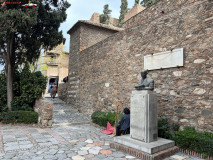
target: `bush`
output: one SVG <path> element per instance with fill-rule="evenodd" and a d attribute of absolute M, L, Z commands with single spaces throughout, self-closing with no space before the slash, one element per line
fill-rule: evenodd
<path fill-rule="evenodd" d="M 174 140 L 175 142 L 180 148 L 190 150 L 199 153 L 203 154 L 203 156 L 213 156 L 213 133 L 207 132 L 198 132 L 193 128 L 189 127 L 185 127 L 183 131 L 179 131 L 179 125 L 177 124 L 169 124 L 167 119 L 160 119 L 162 120 L 158 120 L 158 136 L 160 137 Z M 93 121 L 93 122 L 101 126 L 106 126 L 108 121 L 114 126 L 115 117 L 116 113 L 95 111 L 92 115 L 91 117 Z M 122 114 L 118 114 L 118 119 L 122 118 Z"/>
<path fill-rule="evenodd" d="M 183 131 L 178 131 L 174 133 L 173 139 L 180 148 L 185 149 L 186 149 L 200 153 L 201 153 L 205 156 L 213 156 L 213 133 L 205 132 L 197 132 L 194 128 L 190 127 L 185 127 Z"/>
<path fill-rule="evenodd" d="M 33 107 L 36 99 L 40 97 L 45 89 L 46 87 L 46 77 L 44 77 L 40 71 L 32 73 L 29 68 L 29 64 L 26 64 L 24 68 L 20 71 L 16 70 L 13 84 L 14 98 L 12 102 L 11 101 L 12 110 L 15 111 L 22 110 L 29 111 L 33 111 Z M 7 110 L 7 105 L 6 107 L 7 101 L 6 82 L 6 78 L 4 74 L 0 74 L 0 111 L 2 112 L 6 112 Z"/>
<path fill-rule="evenodd" d="M 171 138 L 170 127 L 170 126 L 167 120 L 165 119 L 160 119 L 162 120 L 158 120 L 158 137 L 170 139 Z"/>
<path fill-rule="evenodd" d="M 159 120 L 158 121 L 158 137 L 169 139 L 172 139 L 173 134 L 171 134 L 175 131 L 178 131 L 179 129 L 179 125 L 177 124 L 172 124 L 170 125 L 167 119 L 161 119 Z"/>
<path fill-rule="evenodd" d="M 0 114 L 0 120 L 4 123 L 37 123 L 38 121 L 38 114 L 36 112 L 28 111 L 11 111 L 7 112 L 4 112 Z"/>
<path fill-rule="evenodd" d="M 95 111 L 91 116 L 93 122 L 101 126 L 102 126 L 106 127 L 107 125 L 107 121 L 109 121 L 109 122 L 113 127 L 115 124 L 115 119 L 116 113 L 108 112 Z M 123 115 L 122 114 L 118 114 L 117 117 L 118 120 L 120 120 Z"/>

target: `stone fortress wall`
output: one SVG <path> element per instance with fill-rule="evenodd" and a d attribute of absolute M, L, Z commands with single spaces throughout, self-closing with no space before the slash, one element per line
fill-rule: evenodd
<path fill-rule="evenodd" d="M 180 67 L 161 69 L 149 71 L 148 77 L 152 77 L 155 81 L 155 91 L 158 96 L 158 117 L 168 117 L 172 122 L 178 123 L 182 126 L 192 126 L 199 130 L 204 130 L 213 131 L 213 37 L 213 2 L 209 0 L 161 0 L 156 4 L 144 10 L 135 16 L 129 19 L 123 26 L 126 30 L 115 33 L 107 38 L 87 48 L 81 47 L 81 42 L 85 37 L 79 37 L 81 28 L 76 29 L 71 36 L 70 47 L 71 51 L 70 55 L 69 78 L 68 102 L 82 110 L 82 112 L 91 115 L 95 110 L 111 111 L 115 111 L 116 98 L 122 101 L 124 107 L 129 107 L 131 93 L 140 78 L 140 72 L 144 65 L 144 56 L 154 53 L 180 48 L 184 48 L 184 66 Z M 116 97 L 115 91 L 118 93 Z"/>

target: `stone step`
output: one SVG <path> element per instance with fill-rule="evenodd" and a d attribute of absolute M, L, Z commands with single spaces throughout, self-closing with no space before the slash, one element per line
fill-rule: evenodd
<path fill-rule="evenodd" d="M 53 103 L 54 104 L 67 104 L 65 102 L 58 98 L 57 97 L 53 99 L 53 98 L 50 97 L 46 97 L 45 100 Z"/>
<path fill-rule="evenodd" d="M 78 110 L 66 104 L 54 104 L 53 107 L 53 111 L 60 111 L 61 110 L 68 111 L 72 110 L 78 112 Z"/>
<path fill-rule="evenodd" d="M 81 113 L 75 112 L 54 112 L 53 117 L 53 125 L 56 125 L 64 123 L 72 123 L 70 124 L 81 123 L 89 122 L 92 121 Z"/>
<path fill-rule="evenodd" d="M 56 113 L 60 113 L 73 112 L 78 112 L 78 110 L 77 109 L 73 109 L 71 110 L 55 110 L 52 112 Z"/>
<path fill-rule="evenodd" d="M 53 127 L 63 127 L 67 126 L 80 125 L 87 124 L 91 124 L 91 121 L 84 121 L 86 122 L 72 123 L 65 123 L 53 124 Z"/>

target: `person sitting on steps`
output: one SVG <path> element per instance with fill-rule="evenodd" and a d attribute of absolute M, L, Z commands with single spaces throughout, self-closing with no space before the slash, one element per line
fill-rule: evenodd
<path fill-rule="evenodd" d="M 120 132 L 125 132 L 125 131 L 129 132 L 130 128 L 130 110 L 128 108 L 124 108 L 124 114 L 120 121 L 119 121 L 117 126 L 116 127 L 116 136 L 119 136 L 120 134 Z"/>

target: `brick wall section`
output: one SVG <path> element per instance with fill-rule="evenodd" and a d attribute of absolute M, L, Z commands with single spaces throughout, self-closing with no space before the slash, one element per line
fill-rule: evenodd
<path fill-rule="evenodd" d="M 99 13 L 93 13 L 93 14 L 90 19 L 90 21 L 97 23 L 100 23 Z"/>
<path fill-rule="evenodd" d="M 152 5 L 152 6 L 147 8 L 130 19 L 124 23 L 122 27 L 125 28 L 129 28 L 137 26 L 141 24 L 144 24 L 144 22 L 148 23 L 149 22 L 159 18 L 162 16 L 174 13 L 175 12 L 179 11 L 182 9 L 186 9 L 192 5 L 193 6 L 196 4 L 202 3 L 202 1 L 198 0 L 185 0 L 169 1 L 161 0 L 157 2 L 156 5 Z M 194 8 L 195 10 L 197 9 L 195 8 Z M 205 0 L 207 1 L 209 0 Z M 163 10 L 163 14 L 162 12 Z M 209 1 L 210 3 L 210 0 Z"/>
<path fill-rule="evenodd" d="M 178 147 L 176 147 L 176 146 L 154 154 L 149 154 L 138 150 L 124 145 L 118 144 L 120 143 L 111 142 L 110 145 L 111 148 L 114 148 L 125 152 L 131 155 L 135 156 L 144 160 L 161 160 L 174 154 L 177 152 L 178 152 Z"/>
<path fill-rule="evenodd" d="M 67 92 L 68 100 L 67 98 L 67 103 L 68 103 L 74 106 L 76 105 L 78 98 L 77 100 L 78 86 L 78 57 L 80 49 L 80 27 L 75 30 L 76 31 L 71 33 L 72 35 L 70 39 L 70 47 L 69 68 L 69 78 L 68 82 L 69 84 Z"/>
<path fill-rule="evenodd" d="M 79 71 L 79 63 L 80 65 L 79 59 L 80 51 L 81 51 L 103 40 L 117 32 L 119 31 L 112 29 L 111 30 L 109 26 L 100 24 L 96 24 L 97 26 L 88 23 L 91 23 L 89 22 L 84 22 L 86 23 L 79 22 L 79 27 L 78 27 L 74 30 L 71 29 L 71 32 L 68 33 L 71 34 L 70 45 L 70 56 L 69 63 L 70 61 L 69 70 L 69 84 L 67 93 L 69 98 L 68 98 L 67 102 L 73 106 L 78 106 L 79 102 L 79 96 L 80 98 L 79 91 L 79 76 L 81 71 Z M 98 25 L 107 27 L 109 28 L 99 27 L 100 26 Z"/>
<path fill-rule="evenodd" d="M 110 23 L 109 25 L 112 25 L 116 27 L 118 26 L 119 20 L 116 18 L 110 17 L 110 21 L 109 19 Z"/>
<path fill-rule="evenodd" d="M 198 0 L 194 2 L 190 0 L 186 1 L 182 0 L 162 0 L 156 5 L 143 11 L 145 15 L 149 15 L 145 22 L 143 16 L 138 15 L 128 21 L 138 20 L 134 23 L 141 22 L 137 27 L 130 28 L 120 32 L 84 50 L 79 53 L 78 73 L 79 81 L 79 90 L 77 98 L 79 101 L 78 105 L 84 113 L 92 114 L 94 110 L 115 111 L 115 96 L 114 92 L 118 91 L 118 97 L 125 107 L 130 107 L 130 99 L 131 93 L 140 78 L 140 72 L 143 67 L 143 56 L 145 55 L 175 48 L 184 48 L 184 67 L 150 71 L 148 75 L 155 80 L 155 91 L 158 95 L 158 113 L 159 117 L 165 117 L 169 118 L 171 122 L 179 123 L 181 127 L 190 125 L 195 127 L 198 130 L 206 130 L 213 131 L 213 88 L 212 90 L 213 82 L 213 45 L 212 41 L 213 33 L 213 3 L 206 0 Z M 171 10 L 175 8 L 175 10 L 157 17 L 155 15 L 158 10 L 161 6 L 167 10 Z M 155 18 L 153 19 L 151 15 L 152 13 Z M 71 69 L 76 71 L 76 68 Z"/>
<path fill-rule="evenodd" d="M 142 6 L 137 4 L 137 5 L 134 6 L 131 10 L 126 13 L 124 19 L 124 23 L 126 21 L 140 12 L 146 8 Z"/>
<path fill-rule="evenodd" d="M 38 125 L 42 127 L 51 127 L 52 125 L 53 119 L 52 121 L 53 109 L 53 103 L 45 101 L 43 98 L 39 98 L 41 99 L 37 99 L 34 106 L 34 111 L 38 113 Z"/>
<path fill-rule="evenodd" d="M 81 51 L 101 41 L 112 35 L 117 32 L 119 31 L 111 30 L 107 29 L 94 26 L 94 25 L 83 24 L 81 25 L 80 42 L 80 51 Z"/>
<path fill-rule="evenodd" d="M 98 13 L 93 13 L 93 14 L 90 19 L 90 21 L 94 22 L 95 23 L 100 23 L 100 17 L 99 19 L 100 14 Z M 111 17 L 110 17 L 109 21 L 109 25 L 111 25 L 117 27 L 118 25 L 118 19 Z"/>

